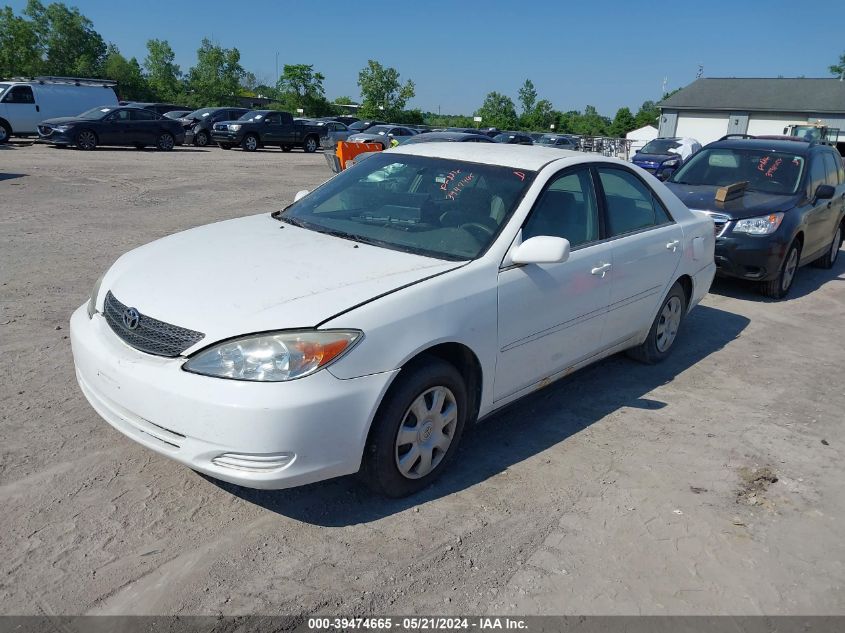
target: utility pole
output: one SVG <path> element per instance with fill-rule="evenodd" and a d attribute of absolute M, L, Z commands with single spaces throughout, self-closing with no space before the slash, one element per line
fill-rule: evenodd
<path fill-rule="evenodd" d="M 663 80 L 662 87 L 662 95 L 666 95 L 667 92 L 668 76 L 665 76 Z"/>
<path fill-rule="evenodd" d="M 275 79 L 278 83 L 279 75 L 278 63 L 279 59 L 279 53 L 278 50 L 275 54 Z"/>

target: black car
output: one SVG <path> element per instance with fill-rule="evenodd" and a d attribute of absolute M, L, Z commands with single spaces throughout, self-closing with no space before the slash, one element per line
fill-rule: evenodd
<path fill-rule="evenodd" d="M 102 106 L 85 112 L 77 116 L 48 119 L 38 124 L 38 131 L 41 141 L 61 147 L 74 146 L 82 150 L 93 150 L 99 145 L 123 145 L 134 146 L 140 149 L 146 146 L 154 146 L 158 149 L 167 151 L 184 142 L 184 130 L 179 122 L 165 117 L 146 109 L 131 107 Z"/>
<path fill-rule="evenodd" d="M 494 141 L 499 143 L 512 144 L 533 145 L 534 143 L 533 139 L 526 133 L 520 132 L 503 132 L 493 137 Z"/>
<path fill-rule="evenodd" d="M 759 138 L 722 139 L 706 146 L 694 155 L 665 183 L 690 209 L 703 211 L 713 217 L 716 234 L 715 258 L 718 274 L 757 281 L 763 294 L 775 298 L 786 297 L 799 267 L 811 262 L 823 268 L 831 268 L 837 257 L 845 228 L 845 171 L 841 157 L 832 146 L 802 141 Z M 718 203 L 716 195 L 727 200 Z"/>
<path fill-rule="evenodd" d="M 224 121 L 235 121 L 251 110 L 245 108 L 227 107 L 211 108 L 203 108 L 190 112 L 179 119 L 185 130 L 185 143 L 200 147 L 204 147 L 209 144 L 214 124 Z"/>
<path fill-rule="evenodd" d="M 323 131 L 320 127 L 312 124 L 307 120 L 295 121 L 289 112 L 269 110 L 254 110 L 246 113 L 239 120 L 219 122 L 213 125 L 212 140 L 225 150 L 239 145 L 245 151 L 251 152 L 265 146 L 278 146 L 287 153 L 294 147 L 302 147 L 306 153 L 315 152 L 320 146 L 320 137 Z"/>
<path fill-rule="evenodd" d="M 442 132 L 424 132 L 408 138 L 402 145 L 429 142 L 473 142 L 490 143 L 495 142 L 490 138 L 482 134 L 444 131 Z"/>
<path fill-rule="evenodd" d="M 634 164 L 662 179 L 669 177 L 674 171 L 678 169 L 683 161 L 679 154 L 672 151 L 681 147 L 681 138 L 657 138 L 650 141 L 642 148 L 635 153 L 631 160 Z"/>
<path fill-rule="evenodd" d="M 170 104 L 166 103 L 154 103 L 132 102 L 124 104 L 131 107 L 141 108 L 153 111 L 159 114 L 163 115 L 169 112 L 177 110 L 184 111 L 191 111 L 191 108 L 183 105 Z"/>

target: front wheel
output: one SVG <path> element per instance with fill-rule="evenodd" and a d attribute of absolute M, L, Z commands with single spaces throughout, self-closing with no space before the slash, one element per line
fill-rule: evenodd
<path fill-rule="evenodd" d="M 85 151 L 91 151 L 95 149 L 97 145 L 97 138 L 95 133 L 91 130 L 82 130 L 76 135 L 75 144 L 78 149 Z"/>
<path fill-rule="evenodd" d="M 785 257 L 778 275 L 774 280 L 761 282 L 759 287 L 762 294 L 773 299 L 781 299 L 786 297 L 793 283 L 800 261 L 800 246 L 798 242 L 793 242 L 788 251 Z"/>
<path fill-rule="evenodd" d="M 628 355 L 641 362 L 648 364 L 654 364 L 662 361 L 669 356 L 678 333 L 686 311 L 687 300 L 684 290 L 679 283 L 675 282 L 663 302 L 653 322 L 645 341 L 637 347 L 628 350 Z"/>
<path fill-rule="evenodd" d="M 8 142 L 11 136 L 12 132 L 11 128 L 8 124 L 4 122 L 0 122 L 0 144 L 4 144 Z"/>
<path fill-rule="evenodd" d="M 361 474 L 372 489 L 389 497 L 403 497 L 422 490 L 437 478 L 454 455 L 468 416 L 468 398 L 465 384 L 458 370 L 452 365 L 438 358 L 431 357 L 406 366 L 383 400 L 375 417 L 365 449 Z"/>
<path fill-rule="evenodd" d="M 318 149 L 319 144 L 316 138 L 312 136 L 310 136 L 304 140 L 303 148 L 304 152 L 309 153 L 313 153 Z"/>
<path fill-rule="evenodd" d="M 156 145 L 157 148 L 162 151 L 169 151 L 173 149 L 175 145 L 175 140 L 173 136 L 169 133 L 165 132 L 160 135 L 157 140 Z"/>
<path fill-rule="evenodd" d="M 241 146 L 244 151 L 253 152 L 257 150 L 258 146 L 258 138 L 254 135 L 250 134 L 245 137 L 242 142 Z"/>
<path fill-rule="evenodd" d="M 208 145 L 209 141 L 209 137 L 206 132 L 201 130 L 195 134 L 193 141 L 194 145 L 198 147 L 204 147 Z"/>

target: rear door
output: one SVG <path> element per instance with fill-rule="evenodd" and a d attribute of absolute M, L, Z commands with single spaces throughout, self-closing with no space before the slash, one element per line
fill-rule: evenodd
<path fill-rule="evenodd" d="M 667 287 L 673 280 L 683 253 L 683 230 L 670 216 L 650 187 L 634 173 L 622 165 L 597 165 L 598 182 L 603 203 L 606 234 L 612 247 L 613 257 L 611 275 L 610 304 L 603 342 L 605 347 L 615 346 L 650 327 Z"/>
<path fill-rule="evenodd" d="M 14 85 L 3 96 L 2 102 L 6 111 L 6 116 L 15 134 L 32 134 L 36 133 L 38 123 L 46 117 L 42 117 L 35 99 L 35 94 L 32 87 L 28 85 Z"/>
<path fill-rule="evenodd" d="M 127 127 L 126 138 L 126 143 L 141 143 L 148 145 L 156 143 L 160 126 L 159 121 L 159 115 L 152 111 L 144 109 L 139 109 L 131 111 L 130 121 Z"/>

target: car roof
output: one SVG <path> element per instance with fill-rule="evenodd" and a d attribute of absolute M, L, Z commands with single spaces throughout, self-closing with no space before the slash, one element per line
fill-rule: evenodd
<path fill-rule="evenodd" d="M 458 160 L 537 171 L 549 163 L 559 158 L 579 158 L 584 159 L 585 155 L 580 152 L 533 146 L 492 143 L 418 143 L 401 145 L 386 152 L 393 153 Z"/>
<path fill-rule="evenodd" d="M 772 151 L 778 151 L 795 154 L 807 154 L 812 144 L 801 139 L 793 140 L 754 138 L 750 139 L 735 138 L 733 139 L 726 139 L 713 142 L 704 147 L 708 149 L 720 148 L 731 149 L 764 149 Z"/>

